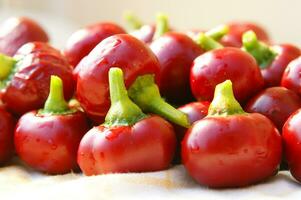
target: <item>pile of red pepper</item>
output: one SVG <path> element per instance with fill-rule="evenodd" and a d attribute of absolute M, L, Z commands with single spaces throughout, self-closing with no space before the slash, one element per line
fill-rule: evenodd
<path fill-rule="evenodd" d="M 128 33 L 120 26 L 111 22 L 100 22 L 84 27 L 71 35 L 62 51 L 56 49 L 49 44 L 47 34 L 39 24 L 28 18 L 10 18 L 0 26 L 0 87 L 1 91 L 0 124 L 0 164 L 4 165 L 16 154 L 26 165 L 48 174 L 60 174 L 80 170 L 86 175 L 164 170 L 175 164 L 182 163 L 192 178 L 202 185 L 213 187 L 239 187 L 257 183 L 277 174 L 280 166 L 285 170 L 289 169 L 292 175 L 301 182 L 301 96 L 301 50 L 292 44 L 272 44 L 266 31 L 255 23 L 235 22 L 216 27 L 207 31 L 197 29 L 181 32 L 170 27 L 167 17 L 162 14 L 157 15 L 155 24 L 145 25 L 129 12 L 125 17 L 134 30 Z"/>

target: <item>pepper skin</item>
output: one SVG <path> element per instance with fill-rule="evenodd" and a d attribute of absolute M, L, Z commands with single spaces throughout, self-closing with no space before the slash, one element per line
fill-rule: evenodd
<path fill-rule="evenodd" d="M 247 104 L 245 110 L 252 113 L 260 113 L 264 115 L 268 118 L 275 124 L 279 131 L 281 131 L 284 124 L 290 115 L 301 107 L 301 100 L 299 96 L 294 92 L 283 87 L 271 87 L 273 88 L 268 88 L 258 94 L 251 99 Z"/>
<path fill-rule="evenodd" d="M 199 46 L 199 45 L 186 35 L 181 33 L 173 32 L 169 32 L 160 37 L 156 40 L 151 43 L 150 46 L 151 49 L 157 57 L 160 63 L 161 68 L 160 77 L 161 77 L 160 84 L 160 91 L 163 97 L 167 98 L 167 101 L 175 104 L 181 104 L 189 102 L 193 99 L 190 88 L 189 84 L 189 80 L 190 68 L 193 61 L 197 56 L 201 55 L 204 51 Z"/>
<path fill-rule="evenodd" d="M 256 64 L 256 60 L 252 56 L 245 52 L 237 48 L 229 47 L 224 47 L 226 48 L 217 49 L 207 52 L 201 55 L 195 59 L 192 65 L 190 73 L 190 84 L 193 94 L 198 101 L 211 101 L 213 97 L 214 89 L 217 84 L 229 79 L 233 82 L 234 88 L 234 93 L 239 102 L 243 102 L 263 88 L 264 82 L 260 70 Z"/>
<path fill-rule="evenodd" d="M 190 70 L 193 60 L 198 56 L 202 54 L 206 50 L 211 50 L 212 47 L 217 48 L 222 47 L 219 43 L 214 40 L 217 39 L 227 33 L 228 27 L 223 26 L 219 26 L 205 33 L 201 33 L 196 36 L 194 40 L 185 34 L 181 33 L 173 32 L 167 32 L 169 33 L 162 32 L 160 37 L 151 43 L 150 47 L 157 57 L 161 65 L 161 72 L 160 91 L 162 96 L 166 98 L 168 102 L 179 105 L 190 102 L 194 100 L 190 89 L 189 82 Z M 165 30 L 169 30 L 166 27 Z"/>
<path fill-rule="evenodd" d="M 232 89 L 232 85 L 230 81 L 226 81 L 216 86 L 214 99 L 209 107 L 208 116 L 194 123 L 190 129 L 188 130 L 182 143 L 182 157 L 183 163 L 189 174 L 200 184 L 215 188 L 236 187 L 240 187 L 250 185 L 264 180 L 272 176 L 277 172 L 279 164 L 281 160 L 282 148 L 282 142 L 280 134 L 269 119 L 262 115 L 256 113 L 250 114 L 244 112 L 234 97 Z"/>
<path fill-rule="evenodd" d="M 55 87 L 48 97 L 54 96 L 46 101 L 44 109 L 32 111 L 27 113 L 20 118 L 16 126 L 14 139 L 15 143 L 16 151 L 20 158 L 27 164 L 37 170 L 50 174 L 63 174 L 78 169 L 77 162 L 77 152 L 80 141 L 83 136 L 89 129 L 86 117 L 82 112 L 75 110 L 69 109 L 66 102 L 63 99 L 62 88 L 61 83 L 57 83 L 60 84 L 57 89 Z M 53 77 L 51 77 L 51 84 L 53 84 Z"/>
<path fill-rule="evenodd" d="M 146 115 L 141 111 L 139 107 L 132 102 L 127 95 L 126 89 L 123 80 L 123 74 L 121 68 L 111 68 L 109 72 L 109 78 L 111 101 L 111 107 L 106 117 L 105 123 L 97 127 L 92 128 L 82 139 L 78 150 L 78 164 L 85 175 L 93 175 L 111 173 L 142 172 L 162 170 L 168 168 L 173 157 L 176 143 L 176 137 L 172 125 L 159 116 L 153 116 Z"/>
<path fill-rule="evenodd" d="M 257 24 L 248 22 L 231 22 L 226 25 L 229 27 L 229 33 L 222 38 L 220 42 L 225 46 L 228 47 L 236 47 L 240 48 L 242 45 L 242 34 L 250 30 L 254 31 L 258 37 L 259 40 L 264 42 L 269 43 L 269 36 L 265 29 Z"/>
<path fill-rule="evenodd" d="M 197 121 L 204 118 L 206 115 L 207 117 L 208 110 L 210 103 L 211 102 L 204 101 L 202 102 L 192 102 L 182 106 L 178 108 L 178 110 L 186 114 L 190 123 L 191 124 L 192 124 Z M 177 137 L 177 139 L 180 143 L 182 140 L 187 130 L 188 129 L 180 126 L 175 126 L 175 130 Z"/>
<path fill-rule="evenodd" d="M 285 158 L 286 158 L 290 172 L 295 179 L 300 182 L 301 182 L 301 156 L 300 158 L 301 150 L 301 133 L 300 129 L 301 115 L 301 109 L 299 109 L 299 110 L 292 114 L 289 118 L 284 125 L 282 132 L 282 135 L 284 143 Z"/>
<path fill-rule="evenodd" d="M 300 75 L 301 71 L 301 57 L 298 57 L 298 58 L 290 62 L 283 74 L 281 81 L 281 86 L 285 87 L 296 92 L 297 94 L 301 95 L 301 79 L 299 75 Z"/>
<path fill-rule="evenodd" d="M 64 94 L 66 99 L 70 99 L 74 92 L 74 83 L 71 66 L 67 62 L 63 56 L 55 49 L 46 43 L 36 42 L 28 43 L 24 45 L 19 49 L 14 58 L 5 58 L 12 60 L 12 64 L 8 66 L 8 72 L 1 77 L 2 92 L 3 94 L 2 99 L 8 109 L 15 114 L 20 115 L 32 110 L 37 109 L 42 107 L 48 95 L 50 75 L 57 75 L 63 79 L 64 85 Z"/>
<path fill-rule="evenodd" d="M 1 165 L 7 161 L 13 156 L 14 150 L 14 144 L 13 140 L 14 134 L 15 122 L 11 114 L 6 111 L 2 105 L 0 108 L 0 165 Z"/>
<path fill-rule="evenodd" d="M 125 34 L 119 34 L 106 38 L 101 42 L 78 64 L 83 66 L 82 67 L 78 75 L 76 96 L 82 107 L 89 116 L 95 121 L 100 123 L 103 122 L 105 116 L 110 106 L 108 86 L 108 72 L 111 67 L 116 66 L 121 67 L 125 75 L 125 83 L 128 88 L 139 75 L 148 74 L 155 74 L 157 82 L 159 82 L 160 65 L 156 57 L 145 44 L 132 36 Z"/>
<path fill-rule="evenodd" d="M 205 101 L 203 102 L 192 102 L 182 106 L 178 108 L 178 110 L 186 114 L 188 118 L 190 124 L 192 124 L 197 121 L 202 119 L 207 116 L 208 110 L 210 103 Z M 178 164 L 181 160 L 181 143 L 186 133 L 187 129 L 188 128 L 177 125 L 174 125 L 174 127 L 177 139 L 177 146 L 175 156 L 174 163 Z"/>
<path fill-rule="evenodd" d="M 20 47 L 25 44 L 29 42 L 36 42 L 34 41 L 47 42 L 49 41 L 47 34 L 43 28 L 33 20 L 26 17 L 13 17 L 4 21 L 0 26 L 0 53 L 10 56 L 13 56 Z"/>
<path fill-rule="evenodd" d="M 251 31 L 249 31 L 243 34 L 243 49 L 253 55 L 257 62 L 257 63 L 261 69 L 261 71 L 266 87 L 279 86 L 280 84 L 283 73 L 290 62 L 300 56 L 300 49 L 293 45 L 288 44 L 284 44 L 269 46 L 262 42 L 258 41 L 256 34 Z"/>
<path fill-rule="evenodd" d="M 67 41 L 65 48 L 63 51 L 63 53 L 66 57 L 70 64 L 74 67 L 79 63 L 82 58 L 89 54 L 90 51 L 100 42 L 104 39 L 112 35 L 126 33 L 124 29 L 116 24 L 115 23 L 107 22 L 100 22 L 102 23 L 98 23 L 90 25 L 79 30 L 78 30 L 71 35 Z"/>

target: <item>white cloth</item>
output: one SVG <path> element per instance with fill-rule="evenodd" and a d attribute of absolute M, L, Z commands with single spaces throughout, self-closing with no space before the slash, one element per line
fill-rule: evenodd
<path fill-rule="evenodd" d="M 199 185 L 191 179 L 181 165 L 175 166 L 168 170 L 158 172 L 144 173 L 112 174 L 87 177 L 82 174 L 71 173 L 63 175 L 52 176 L 38 173 L 22 165 L 12 164 L 12 165 L 0 168 L 0 199 L 10 200 L 8 199 L 53 200 L 73 200 L 82 199 L 89 200 L 108 199 L 112 200 L 117 199 L 145 200 L 166 199 L 175 200 L 179 199 L 194 200 L 262 200 L 274 200 L 281 199 L 300 200 L 301 196 L 301 185 L 295 182 L 288 172 L 281 172 L 276 176 L 263 183 L 249 187 L 234 189 L 210 189 Z"/>

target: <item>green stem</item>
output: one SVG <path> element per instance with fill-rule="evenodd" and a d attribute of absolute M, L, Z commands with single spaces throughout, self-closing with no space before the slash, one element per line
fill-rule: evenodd
<path fill-rule="evenodd" d="M 277 55 L 277 53 L 270 47 L 266 44 L 262 42 L 258 41 L 256 34 L 252 31 L 248 31 L 243 34 L 242 39 L 243 45 L 242 49 L 246 51 L 252 55 L 256 60 L 261 69 L 263 69 L 269 66 L 273 61 Z"/>
<path fill-rule="evenodd" d="M 232 87 L 232 83 L 229 79 L 217 85 L 216 86 L 213 100 L 210 105 L 208 112 L 208 116 L 225 116 L 237 114 L 242 114 L 246 113 L 244 111 L 234 96 Z"/>
<path fill-rule="evenodd" d="M 205 35 L 217 41 L 219 40 L 225 35 L 229 32 L 229 27 L 226 25 L 221 25 L 219 26 L 218 26 L 206 32 L 205 31 Z"/>
<path fill-rule="evenodd" d="M 69 109 L 68 105 L 64 98 L 63 89 L 63 83 L 61 79 L 57 76 L 52 75 L 50 81 L 50 90 L 49 95 L 45 103 L 44 107 L 45 108 L 41 110 L 40 113 L 45 114 L 61 114 L 65 113 L 70 110 Z"/>
<path fill-rule="evenodd" d="M 212 38 L 208 36 L 204 33 L 199 33 L 196 38 L 195 41 L 200 47 L 206 51 L 209 51 L 215 49 L 223 48 L 223 47 L 220 43 L 216 41 Z"/>
<path fill-rule="evenodd" d="M 124 83 L 123 74 L 122 70 L 120 68 L 114 67 L 109 69 L 109 85 L 111 102 L 111 106 L 106 116 L 104 125 L 109 126 L 127 126 L 135 124 L 137 122 L 142 119 L 146 117 L 146 115 L 142 112 L 140 108 L 129 99 L 126 88 Z"/>
<path fill-rule="evenodd" d="M 128 91 L 130 97 L 143 111 L 148 112 L 154 113 L 159 115 L 174 123 L 184 127 L 189 127 L 190 125 L 187 116 L 182 112 L 173 107 L 167 103 L 161 98 L 158 87 L 154 81 L 154 75 L 142 75 L 144 76 L 139 76 L 131 86 Z"/>
<path fill-rule="evenodd" d="M 154 34 L 154 39 L 156 39 L 160 37 L 165 34 L 165 33 L 169 31 L 168 18 L 167 16 L 161 13 L 160 13 L 156 15 L 156 30 Z"/>
<path fill-rule="evenodd" d="M 136 30 L 141 28 L 143 24 L 141 20 L 131 12 L 125 12 L 123 17 L 124 17 L 125 20 L 131 29 Z"/>
<path fill-rule="evenodd" d="M 4 54 L 0 54 L 0 79 L 1 81 L 7 79 L 11 72 L 12 72 L 13 68 L 17 61 L 13 58 L 5 55 Z"/>

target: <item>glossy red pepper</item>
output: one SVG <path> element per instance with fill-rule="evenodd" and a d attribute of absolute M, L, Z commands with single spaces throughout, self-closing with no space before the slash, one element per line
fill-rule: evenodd
<path fill-rule="evenodd" d="M 62 88 L 62 80 L 55 76 L 51 76 L 51 81 L 50 94 L 45 104 L 44 109 L 32 111 L 27 113 L 20 118 L 16 126 L 14 139 L 15 143 L 16 151 L 20 158 L 27 164 L 35 169 L 51 174 L 60 174 L 69 172 L 78 168 L 77 163 L 77 152 L 80 141 L 83 136 L 89 129 L 85 114 L 75 109 L 70 109 L 64 99 Z"/>
<path fill-rule="evenodd" d="M 78 74 L 76 95 L 86 113 L 94 120 L 102 123 L 110 105 L 108 86 L 108 72 L 111 67 L 119 66 L 124 70 L 126 86 L 129 86 L 139 75 L 148 74 L 156 74 L 157 83 L 159 79 L 160 64 L 155 56 L 145 44 L 132 36 L 125 34 L 118 34 L 105 39 L 94 48 L 87 57 L 78 64 L 83 66 Z"/>
<path fill-rule="evenodd" d="M 232 83 L 228 80 L 216 86 L 214 98 L 209 108 L 208 116 L 194 123 L 187 133 L 182 143 L 182 157 L 183 163 L 188 172 L 198 183 L 211 187 L 239 187 L 249 185 L 262 181 L 276 174 L 281 160 L 282 148 L 282 142 L 280 134 L 270 120 L 261 114 L 255 113 L 251 114 L 245 113 L 234 97 L 232 89 Z"/>
<path fill-rule="evenodd" d="M 7 161 L 13 156 L 14 150 L 14 138 L 13 140 L 14 134 L 15 122 L 11 114 L 6 111 L 3 106 L 0 106 L 0 152 L 0 165 L 1 165 Z"/>
<path fill-rule="evenodd" d="M 291 61 L 285 70 L 282 77 L 281 82 L 281 86 L 285 87 L 296 92 L 297 94 L 301 95 L 301 80 L 300 76 L 301 72 L 301 57 L 299 57 L 292 61 Z"/>
<path fill-rule="evenodd" d="M 213 97 L 214 89 L 217 84 L 229 79 L 233 82 L 234 88 L 234 93 L 239 102 L 244 102 L 250 97 L 255 94 L 263 88 L 264 82 L 259 68 L 256 63 L 256 60 L 252 56 L 245 52 L 237 48 L 229 47 L 221 48 L 212 50 L 201 55 L 195 59 L 192 65 L 190 75 L 190 84 L 194 97 L 200 101 L 211 101 Z"/>
<path fill-rule="evenodd" d="M 105 119 L 105 123 L 97 127 L 92 128 L 82 139 L 78 150 L 78 163 L 85 175 L 92 175 L 108 173 L 125 172 L 141 172 L 161 170 L 168 168 L 173 157 L 176 143 L 176 137 L 172 126 L 161 117 L 153 115 L 145 115 L 136 104 L 131 101 L 128 96 L 123 79 L 123 74 L 121 68 L 111 68 L 109 71 L 109 80 L 111 103 L 111 107 Z"/>
<path fill-rule="evenodd" d="M 301 182 L 301 156 L 300 158 L 301 150 L 301 133 L 300 129 L 301 117 L 301 109 L 299 109 L 299 110 L 292 114 L 283 126 L 282 135 L 284 143 L 284 150 L 286 161 L 287 161 L 290 172 L 295 179 L 300 182 Z"/>
<path fill-rule="evenodd" d="M 90 51 L 100 42 L 104 39 L 112 35 L 126 33 L 124 29 L 118 25 L 114 23 L 108 22 L 101 22 L 99 23 L 95 23 L 78 30 L 71 35 L 67 41 L 67 42 L 63 51 L 63 53 L 66 57 L 71 65 L 74 67 L 79 63 L 82 58 L 89 54 Z"/>
<path fill-rule="evenodd" d="M 189 81 L 190 70 L 193 60 L 204 52 L 203 48 L 207 49 L 203 45 L 207 42 L 203 40 L 199 40 L 199 37 L 195 37 L 196 42 L 184 33 L 170 32 L 166 33 L 162 32 L 162 36 L 155 40 L 150 44 L 150 47 L 157 57 L 159 61 L 161 66 L 160 83 L 160 91 L 163 97 L 167 99 L 167 101 L 176 104 L 181 104 L 191 102 L 193 98 L 190 88 Z M 217 38 L 223 35 L 227 32 L 227 27 L 218 27 L 212 30 L 205 33 L 208 37 Z"/>
<path fill-rule="evenodd" d="M 222 38 L 221 37 L 221 42 L 224 46 L 229 47 L 238 47 L 238 48 L 242 46 L 242 34 L 250 30 L 254 31 L 258 37 L 259 40 L 265 42 L 269 43 L 270 39 L 268 34 L 265 29 L 257 24 L 249 22 L 232 22 L 227 24 L 228 28 L 229 26 L 229 33 Z"/>
<path fill-rule="evenodd" d="M 190 67 L 194 59 L 198 56 L 204 52 L 199 46 L 199 45 L 186 35 L 182 33 L 173 32 L 169 32 L 160 37 L 156 40 L 151 43 L 150 47 L 159 60 L 161 68 L 160 77 L 160 91 L 165 98 L 170 102 L 177 104 L 187 103 L 193 99 L 190 89 L 189 83 L 189 79 Z"/>
<path fill-rule="evenodd" d="M 271 87 L 273 88 L 268 88 L 258 94 L 251 99 L 249 101 L 246 106 L 245 111 L 253 113 L 260 113 L 264 115 L 268 118 L 275 124 L 279 131 L 281 131 L 284 124 L 290 115 L 294 112 L 301 107 L 301 100 L 299 96 L 294 92 L 283 87 Z"/>
<path fill-rule="evenodd" d="M 192 102 L 182 106 L 178 108 L 178 110 L 186 114 L 188 118 L 190 124 L 192 124 L 197 121 L 204 118 L 206 115 L 207 117 L 208 110 L 210 103 L 211 102 L 204 101 L 202 102 Z M 175 156 L 174 163 L 180 163 L 181 161 L 181 143 L 187 131 L 187 127 L 183 127 L 178 125 L 174 125 L 174 127 L 177 139 L 177 146 Z"/>
<path fill-rule="evenodd" d="M 192 112 L 188 114 L 177 109 L 172 106 L 165 101 L 160 95 L 159 88 L 155 83 L 154 79 L 154 75 L 142 75 L 144 76 L 139 76 L 129 88 L 128 93 L 131 99 L 145 112 L 150 113 L 154 113 L 168 120 L 173 123 L 176 131 L 177 143 L 176 151 L 173 163 L 179 163 L 180 161 L 179 144 L 183 137 L 184 133 L 180 134 L 185 131 L 190 125 L 193 122 L 189 120 L 189 116 L 191 115 L 192 120 L 202 114 L 200 109 L 205 110 L 201 105 L 195 105 L 196 111 L 195 109 L 194 115 Z"/>
<path fill-rule="evenodd" d="M 8 57 L 0 54 L 0 61 L 3 70 L 0 73 L 0 87 L 2 90 L 2 99 L 8 109 L 18 115 L 24 114 L 26 112 L 42 107 L 48 95 L 49 89 L 49 81 L 51 75 L 56 75 L 62 78 L 64 83 L 64 94 L 66 99 L 70 99 L 74 92 L 74 83 L 71 66 L 67 62 L 63 56 L 55 49 L 46 43 L 36 42 L 28 43 L 24 45 L 19 49 L 14 58 Z"/>
<path fill-rule="evenodd" d="M 0 53 L 10 56 L 13 56 L 20 47 L 25 44 L 29 42 L 33 42 L 37 41 L 44 42 L 48 42 L 48 38 L 47 34 L 43 28 L 33 20 L 26 17 L 13 17 L 4 21 L 0 26 Z"/>
<path fill-rule="evenodd" d="M 192 124 L 197 121 L 204 118 L 208 114 L 208 110 L 210 103 L 211 102 L 205 101 L 201 102 L 192 102 L 182 106 L 178 108 L 178 110 L 186 114 L 188 118 L 189 123 Z M 184 137 L 185 134 L 187 130 L 187 128 L 180 126 L 176 125 L 175 130 L 177 136 L 177 140 L 179 141 L 179 145 L 180 143 Z"/>
<path fill-rule="evenodd" d="M 257 63 L 261 69 L 261 71 L 266 87 L 279 86 L 280 84 L 283 73 L 289 63 L 293 60 L 300 56 L 300 49 L 293 45 L 288 44 L 284 44 L 269 46 L 264 43 L 257 40 L 256 34 L 252 31 L 247 31 L 249 32 L 244 33 L 242 38 L 243 42 L 243 49 L 253 55 L 257 62 Z"/>

